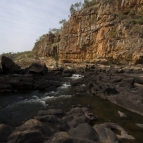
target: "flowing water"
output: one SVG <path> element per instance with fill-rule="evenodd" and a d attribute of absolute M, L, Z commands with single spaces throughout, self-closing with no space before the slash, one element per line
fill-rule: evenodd
<path fill-rule="evenodd" d="M 118 124 L 124 128 L 129 134 L 134 136 L 137 139 L 134 141 L 124 140 L 120 143 L 143 143 L 143 129 L 140 128 L 135 125 L 137 123 L 142 123 L 143 125 L 143 116 L 136 114 L 111 103 L 112 102 L 106 101 L 105 101 L 97 97 L 93 96 L 89 94 L 88 90 L 84 84 L 82 85 L 85 90 L 86 90 L 86 94 L 85 94 L 81 96 L 75 96 L 74 89 L 71 85 L 71 81 L 76 80 L 83 77 L 79 75 L 74 74 L 71 78 L 64 78 L 64 81 L 60 87 L 55 91 L 49 92 L 50 93 L 44 92 L 39 92 L 37 91 L 25 94 L 20 94 L 6 95 L 0 96 L 0 123 L 8 124 L 9 125 L 13 126 L 17 126 L 36 115 L 39 110 L 47 109 L 52 108 L 59 108 L 64 110 L 65 111 L 69 111 L 67 110 L 71 109 L 72 105 L 77 105 L 79 104 L 83 106 L 88 106 L 95 115 L 97 115 L 98 119 L 98 120 L 92 123 L 91 124 L 91 125 L 98 124 L 106 122 L 113 122 Z M 128 116 L 128 118 L 120 118 L 118 114 L 118 111 L 125 112 Z"/>

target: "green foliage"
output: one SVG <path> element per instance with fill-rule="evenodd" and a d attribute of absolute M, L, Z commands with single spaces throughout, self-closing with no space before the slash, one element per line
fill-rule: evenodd
<path fill-rule="evenodd" d="M 77 3 L 71 5 L 70 10 L 71 15 L 75 12 L 80 10 L 82 7 L 82 3 L 81 2 L 77 2 Z"/>
<path fill-rule="evenodd" d="M 125 13 L 120 13 L 119 16 L 119 20 L 123 20 L 127 18 L 127 15 L 123 14 Z"/>
<path fill-rule="evenodd" d="M 59 57 L 57 53 L 54 55 L 55 62 L 56 61 L 60 60 L 59 59 Z"/>
<path fill-rule="evenodd" d="M 143 35 L 143 31 L 141 26 L 139 25 L 134 25 L 131 30 L 131 34 L 139 34 Z"/>
<path fill-rule="evenodd" d="M 70 8 L 70 11 L 71 15 L 76 11 L 73 4 L 72 4 Z"/>
<path fill-rule="evenodd" d="M 143 22 L 143 17 L 138 17 L 140 18 L 134 19 L 134 20 L 136 24 L 141 24 L 142 26 Z"/>
<path fill-rule="evenodd" d="M 36 41 L 36 42 L 40 41 L 46 37 L 46 34 L 43 34 L 43 35 L 39 37 Z"/>
<path fill-rule="evenodd" d="M 57 29 L 59 28 L 50 28 L 48 33 L 51 34 L 55 34 L 61 32 L 61 28 Z"/>
<path fill-rule="evenodd" d="M 136 13 L 139 15 L 143 15 L 143 9 L 141 9 Z"/>
<path fill-rule="evenodd" d="M 67 22 L 66 19 L 61 19 L 63 20 L 59 21 L 59 24 L 62 24 L 62 26 Z"/>
<path fill-rule="evenodd" d="M 95 24 L 97 21 L 96 17 L 92 17 L 90 20 L 91 25 L 92 24 Z"/>
<path fill-rule="evenodd" d="M 84 0 L 83 8 L 84 7 L 85 8 L 90 6 L 90 1 L 88 0 Z"/>
<path fill-rule="evenodd" d="M 116 29 L 114 28 L 109 31 L 109 36 L 112 38 L 116 37 Z"/>

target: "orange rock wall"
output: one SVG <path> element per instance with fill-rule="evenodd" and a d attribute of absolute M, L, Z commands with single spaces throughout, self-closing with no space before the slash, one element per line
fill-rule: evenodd
<path fill-rule="evenodd" d="M 58 52 L 59 54 L 60 62 L 93 62 L 99 60 L 106 60 L 110 62 L 119 63 L 139 63 L 142 61 L 143 53 L 143 38 L 142 33 L 133 31 L 134 26 L 139 26 L 139 28 L 143 28 L 143 25 L 140 24 L 136 24 L 133 26 L 127 21 L 132 18 L 129 13 L 133 12 L 136 14 L 143 8 L 143 4 L 142 0 L 114 0 L 114 2 L 110 2 L 109 0 L 102 3 L 97 3 L 87 8 L 85 8 L 73 14 L 70 18 L 68 22 L 64 25 L 63 30 L 61 36 L 61 40 L 59 44 Z M 127 17 L 129 19 L 122 19 L 122 15 Z"/>

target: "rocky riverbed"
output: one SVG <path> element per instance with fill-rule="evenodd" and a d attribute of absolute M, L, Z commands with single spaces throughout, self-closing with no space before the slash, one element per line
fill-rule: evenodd
<path fill-rule="evenodd" d="M 127 133 L 124 129 L 115 123 L 107 122 L 109 123 L 100 124 L 96 124 L 92 127 L 88 124 L 92 121 L 97 120 L 97 117 L 93 114 L 90 111 L 87 107 L 74 107 L 68 112 L 64 112 L 64 111 L 60 109 L 54 110 L 56 109 L 43 110 L 39 111 L 37 115 L 34 118 L 27 121 L 21 125 L 15 128 L 2 124 L 0 126 L 0 131 L 1 139 L 0 137 L 1 142 L 16 143 L 58 143 L 56 142 L 63 143 L 67 143 L 65 142 L 72 143 L 100 143 L 98 142 L 105 143 L 105 142 L 118 143 L 120 140 L 125 139 L 130 140 L 134 140 L 135 138 Z M 120 134 L 115 133 L 116 129 Z"/>
<path fill-rule="evenodd" d="M 56 142 L 63 143 L 69 142 L 74 143 L 85 143 L 90 142 L 97 143 L 99 142 L 104 143 L 108 142 L 115 143 L 131 143 L 129 142 L 137 143 L 141 143 L 143 139 L 142 137 L 143 131 L 142 127 L 143 123 L 143 113 L 142 109 L 143 104 L 142 89 L 142 66 L 137 67 L 117 66 L 104 66 L 92 64 L 84 65 L 73 65 L 69 64 L 50 70 L 45 67 L 45 65 L 39 64 L 32 64 L 29 68 L 18 71 L 18 73 L 12 73 L 16 71 L 4 69 L 9 72 L 7 73 L 2 70 L 0 78 L 0 90 L 1 94 L 0 109 L 0 142 L 5 143 L 58 143 Z M 120 106 L 114 105 L 108 101 L 110 101 Z M 130 111 L 124 110 L 126 109 L 130 110 Z M 131 111 L 135 112 L 135 113 L 129 112 Z M 141 115 L 134 114 L 136 113 L 140 114 Z"/>

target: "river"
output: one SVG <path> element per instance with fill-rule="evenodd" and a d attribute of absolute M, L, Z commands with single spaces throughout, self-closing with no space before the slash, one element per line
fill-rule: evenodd
<path fill-rule="evenodd" d="M 92 123 L 91 124 L 91 125 L 96 124 L 98 124 L 106 122 L 113 122 L 118 124 L 124 128 L 128 133 L 136 138 L 136 140 L 134 141 L 128 141 L 124 140 L 120 143 L 143 143 L 143 129 L 140 128 L 135 125 L 137 123 L 142 123 L 143 125 L 143 116 L 141 116 L 135 113 L 131 112 L 108 101 L 105 101 L 95 96 L 93 96 L 89 93 L 88 88 L 83 84 L 84 85 L 80 85 L 86 90 L 86 94 L 85 94 L 81 96 L 75 96 L 75 92 L 73 86 L 72 88 L 71 83 L 73 80 L 77 80 L 83 76 L 79 75 L 76 75 L 76 74 L 69 78 L 64 78 L 64 79 L 61 86 L 55 91 L 47 92 L 42 92 L 36 91 L 24 94 L 20 94 L 4 95 L 0 96 L 0 123 L 8 124 L 9 125 L 13 126 L 17 126 L 21 124 L 25 121 L 33 117 L 40 110 L 52 108 L 59 108 L 64 110 L 67 111 L 74 105 L 88 106 L 91 110 L 98 118 L 98 120 Z M 128 118 L 120 118 L 118 114 L 118 110 L 127 114 Z"/>

